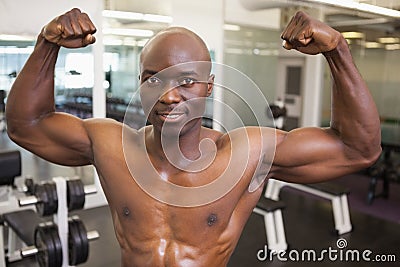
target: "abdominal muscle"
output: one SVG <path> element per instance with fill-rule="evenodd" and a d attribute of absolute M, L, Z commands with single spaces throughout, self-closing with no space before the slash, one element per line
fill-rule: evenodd
<path fill-rule="evenodd" d="M 179 233 L 173 233 L 171 225 L 161 224 L 155 229 L 144 229 L 140 231 L 139 227 L 131 226 L 132 231 L 126 231 L 126 226 L 122 227 L 120 223 L 114 222 L 117 236 L 121 249 L 122 267 L 132 267 L 134 266 L 143 267 L 147 266 L 152 267 L 181 267 L 198 267 L 202 266 L 207 267 L 221 267 L 226 266 L 237 242 L 233 236 L 229 238 L 223 236 L 227 234 L 219 235 L 212 230 L 205 229 L 201 232 L 195 231 L 183 238 L 178 237 Z M 191 225 L 187 224 L 186 229 L 181 229 L 185 232 L 190 231 Z"/>

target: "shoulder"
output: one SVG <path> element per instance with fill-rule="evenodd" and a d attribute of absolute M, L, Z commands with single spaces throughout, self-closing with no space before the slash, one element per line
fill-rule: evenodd
<path fill-rule="evenodd" d="M 266 127 L 246 126 L 248 127 L 243 127 L 235 129 L 226 133 L 221 136 L 221 139 L 229 139 L 232 141 L 249 142 L 249 144 L 254 145 L 258 143 L 264 142 L 268 140 L 276 144 L 277 140 L 275 139 L 282 139 L 283 131 L 280 131 L 274 128 Z"/>
<path fill-rule="evenodd" d="M 91 142 L 92 147 L 98 157 L 99 154 L 119 156 L 123 154 L 123 146 L 130 145 L 134 149 L 138 142 L 138 131 L 124 124 L 113 119 L 103 118 L 93 118 L 84 120 L 84 124 L 89 137 Z"/>
<path fill-rule="evenodd" d="M 118 131 L 116 130 L 122 131 L 123 124 L 119 122 L 112 119 L 106 118 L 90 118 L 92 119 L 88 119 L 84 120 L 84 125 L 89 134 L 89 135 L 94 136 L 103 134 L 109 131 Z"/>
<path fill-rule="evenodd" d="M 121 143 L 124 134 L 128 135 L 130 134 L 137 135 L 138 131 L 124 124 L 113 119 L 105 118 L 93 118 L 84 120 L 84 125 L 89 136 L 93 144 L 98 143 L 96 144 L 103 143 L 110 143 L 117 142 Z"/>

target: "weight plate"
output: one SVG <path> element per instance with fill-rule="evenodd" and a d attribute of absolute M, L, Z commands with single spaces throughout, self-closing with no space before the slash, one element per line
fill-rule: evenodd
<path fill-rule="evenodd" d="M 89 254 L 89 241 L 87 238 L 87 231 L 85 227 L 83 222 L 78 218 L 75 218 L 73 219 L 78 229 L 78 232 L 81 238 L 82 249 L 81 250 L 81 260 L 79 264 L 86 262 L 88 258 Z"/>
<path fill-rule="evenodd" d="M 50 188 L 51 186 L 51 192 L 53 193 L 54 205 L 55 203 L 54 208 L 54 213 L 57 213 L 58 209 L 58 201 L 57 188 L 55 183 L 53 182 L 52 181 Z"/>
<path fill-rule="evenodd" d="M 78 184 L 78 193 L 79 205 L 79 209 L 83 209 L 84 208 L 85 200 L 86 195 L 85 194 L 84 185 L 82 181 L 81 180 L 77 180 L 80 181 L 76 184 Z"/>
<path fill-rule="evenodd" d="M 54 227 L 51 227 L 49 230 L 50 234 L 52 235 L 54 247 L 55 265 L 55 267 L 61 267 L 63 263 L 63 252 L 61 240 L 58 232 L 58 228 L 54 223 Z"/>
<path fill-rule="evenodd" d="M 56 228 L 53 223 L 40 223 L 35 230 L 35 245 L 38 250 L 36 257 L 38 263 L 40 267 L 58 267 L 62 265 L 57 265 L 57 252 L 54 244 L 52 232 L 54 227 Z"/>
<path fill-rule="evenodd" d="M 68 210 L 71 211 L 75 209 L 76 205 L 75 200 L 76 202 L 76 196 L 77 194 L 75 184 L 75 180 L 68 180 L 67 183 L 67 196 Z"/>
<path fill-rule="evenodd" d="M 69 221 L 68 245 L 69 255 L 69 264 L 72 265 L 78 265 L 81 260 L 82 256 L 81 254 L 82 248 L 82 243 L 78 228 L 74 221 L 71 218 Z"/>
<path fill-rule="evenodd" d="M 79 179 L 75 179 L 73 180 L 69 180 L 67 183 L 67 192 L 68 210 L 70 211 L 82 209 L 84 207 L 85 199 L 84 187 L 82 181 Z"/>
<path fill-rule="evenodd" d="M 51 214 L 48 213 L 47 207 L 48 209 L 48 198 L 47 191 L 44 186 L 44 184 L 38 184 L 35 189 L 35 195 L 39 202 L 35 204 L 36 209 L 38 213 L 42 216 L 46 216 Z"/>
<path fill-rule="evenodd" d="M 48 203 L 45 208 L 47 216 L 48 215 L 52 215 L 56 213 L 57 213 L 58 207 L 58 202 L 57 191 L 55 183 L 45 183 L 44 186 L 45 189 L 48 197 Z"/>

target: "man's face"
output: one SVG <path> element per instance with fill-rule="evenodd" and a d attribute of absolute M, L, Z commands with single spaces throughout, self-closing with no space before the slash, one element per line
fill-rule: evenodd
<path fill-rule="evenodd" d="M 141 56 L 140 73 L 141 84 L 140 93 L 143 108 L 148 120 L 156 130 L 169 134 L 183 134 L 188 130 L 192 129 L 196 125 L 201 125 L 201 118 L 205 109 L 205 98 L 211 94 L 213 83 L 213 76 L 210 76 L 211 64 L 207 48 L 197 39 L 190 35 L 180 32 L 164 33 L 158 36 L 154 39 L 144 48 Z"/>
<path fill-rule="evenodd" d="M 158 130 L 168 135 L 183 134 L 194 127 L 200 122 L 205 109 L 205 98 L 211 94 L 213 79 L 213 75 L 210 76 L 210 62 L 188 62 L 175 65 L 160 70 L 154 69 L 144 68 L 141 74 L 141 85 L 140 92 L 142 105 L 149 122 Z"/>

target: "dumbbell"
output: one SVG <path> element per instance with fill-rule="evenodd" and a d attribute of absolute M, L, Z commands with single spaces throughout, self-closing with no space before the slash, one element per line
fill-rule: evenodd
<path fill-rule="evenodd" d="M 74 217 L 70 218 L 68 223 L 69 227 L 68 242 L 69 246 L 69 265 L 77 265 L 86 262 L 88 258 L 89 254 L 89 241 L 95 240 L 99 238 L 99 234 L 97 231 L 93 231 L 87 232 L 85 227 L 81 220 L 76 216 L 72 216 Z"/>
<path fill-rule="evenodd" d="M 42 216 L 48 216 L 56 213 L 58 209 L 58 199 L 56 186 L 54 182 L 48 182 L 40 184 L 32 184 L 32 181 L 28 180 L 25 184 L 28 189 L 33 195 L 29 196 L 19 199 L 19 206 L 35 205 L 38 213 Z M 96 193 L 96 189 L 95 186 L 84 186 L 82 181 L 79 179 L 72 179 L 67 181 L 67 199 L 68 211 L 78 210 L 83 208 L 85 203 L 85 195 Z"/>
<path fill-rule="evenodd" d="M 63 262 L 63 254 L 61 240 L 58 233 L 58 227 L 54 222 L 50 221 L 51 222 L 42 223 L 37 226 L 35 230 L 34 239 L 35 245 L 25 248 L 21 252 L 21 256 L 24 258 L 34 256 L 36 256 L 36 260 L 40 267 L 61 267 Z M 76 216 L 69 218 L 68 223 L 69 232 L 68 235 L 68 245 L 69 265 L 78 265 L 87 261 L 89 254 L 89 242 L 99 238 L 99 233 L 96 231 L 87 232 L 83 222 Z"/>

